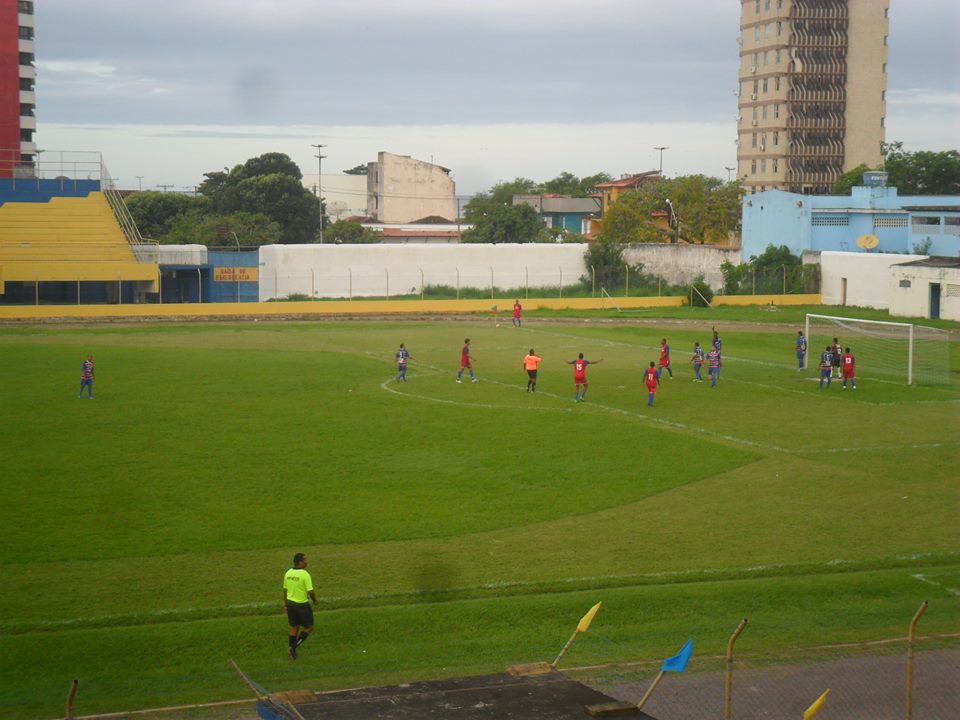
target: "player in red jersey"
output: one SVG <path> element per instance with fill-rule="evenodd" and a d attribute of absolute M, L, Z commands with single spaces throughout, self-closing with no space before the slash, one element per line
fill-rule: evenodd
<path fill-rule="evenodd" d="M 665 338 L 661 340 L 660 349 L 658 376 L 661 375 L 663 370 L 666 369 L 669 374 L 670 379 L 673 379 L 673 374 L 670 365 L 670 349 Z"/>
<path fill-rule="evenodd" d="M 584 359 L 583 353 L 579 353 L 579 357 L 566 363 L 574 365 L 574 373 L 575 393 L 574 402 L 584 402 L 588 386 L 586 373 L 586 369 L 589 364 L 596 364 L 602 362 L 602 358 L 595 361 L 591 361 Z"/>
<path fill-rule="evenodd" d="M 513 307 L 513 312 L 512 323 L 514 327 L 521 327 L 521 317 L 522 307 L 518 300 L 515 300 Z"/>
<path fill-rule="evenodd" d="M 644 382 L 645 382 L 648 392 L 648 406 L 653 406 L 655 394 L 659 383 L 659 374 L 656 368 L 654 361 L 651 361 L 649 366 L 645 372 Z"/>
<path fill-rule="evenodd" d="M 847 387 L 848 378 L 851 382 L 853 391 L 857 388 L 855 373 L 855 359 L 848 346 L 842 356 L 841 363 L 843 386 L 844 391 Z"/>
<path fill-rule="evenodd" d="M 456 379 L 457 384 L 462 382 L 462 376 L 464 369 L 468 370 L 471 382 L 477 382 L 472 366 L 470 350 L 470 339 L 466 337 L 461 353 L 461 358 L 460 369 L 457 374 Z"/>

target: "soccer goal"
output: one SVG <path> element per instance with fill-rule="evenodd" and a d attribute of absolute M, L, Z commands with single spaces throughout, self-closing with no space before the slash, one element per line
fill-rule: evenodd
<path fill-rule="evenodd" d="M 835 336 L 843 348 L 849 347 L 856 360 L 857 374 L 897 382 L 935 384 L 949 383 L 949 333 L 940 329 L 909 323 L 867 320 L 814 314 L 806 314 L 805 335 L 808 341 L 806 366 L 815 361 L 827 345 L 831 345 Z"/>

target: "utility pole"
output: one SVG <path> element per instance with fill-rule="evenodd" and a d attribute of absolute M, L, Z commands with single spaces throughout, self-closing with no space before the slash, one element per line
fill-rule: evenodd
<path fill-rule="evenodd" d="M 142 192 L 142 181 L 145 176 L 135 176 L 138 180 L 138 192 Z"/>
<path fill-rule="evenodd" d="M 317 194 L 320 206 L 320 225 L 319 240 L 320 244 L 323 244 L 323 211 L 322 188 L 322 160 L 327 157 L 321 153 L 321 149 L 327 146 L 319 143 L 310 145 L 318 150 L 315 156 L 318 160 L 318 171 Z"/>
<path fill-rule="evenodd" d="M 165 192 L 174 187 L 176 186 L 172 184 L 158 184 L 155 186 L 161 189 L 161 190 Z"/>
<path fill-rule="evenodd" d="M 659 157 L 659 173 L 662 177 L 662 163 L 663 151 L 670 148 L 666 146 L 657 146 L 652 149 L 658 150 L 660 154 Z"/>
<path fill-rule="evenodd" d="M 728 173 L 728 183 L 732 180 L 731 176 L 732 170 L 733 172 L 736 168 L 735 167 L 731 167 L 725 166 L 725 168 L 724 168 Z"/>

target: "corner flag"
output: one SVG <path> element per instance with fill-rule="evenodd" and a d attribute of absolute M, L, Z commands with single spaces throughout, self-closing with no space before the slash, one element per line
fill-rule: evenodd
<path fill-rule="evenodd" d="M 804 713 L 803 720 L 809 720 L 814 717 L 821 708 L 825 701 L 831 689 L 827 689 Z"/>
<path fill-rule="evenodd" d="M 682 647 L 678 654 L 665 660 L 661 668 L 661 672 L 684 672 L 692 654 L 693 650 L 693 639 L 688 639 L 687 643 Z"/>
<path fill-rule="evenodd" d="M 587 631 L 594 617 L 602 605 L 602 602 L 597 602 L 581 619 L 577 627 L 577 631 L 582 633 Z"/>

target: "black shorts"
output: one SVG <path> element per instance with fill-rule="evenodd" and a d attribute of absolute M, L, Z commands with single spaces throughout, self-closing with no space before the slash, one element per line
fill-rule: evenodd
<path fill-rule="evenodd" d="M 536 380 L 537 376 L 537 370 L 527 370 L 528 375 L 528 379 L 529 378 L 533 380 Z"/>
<path fill-rule="evenodd" d="M 314 624 L 313 610 L 310 603 L 297 603 L 288 601 L 286 604 L 286 609 L 288 620 L 290 627 L 296 627 L 301 626 L 307 628 L 312 628 Z"/>

